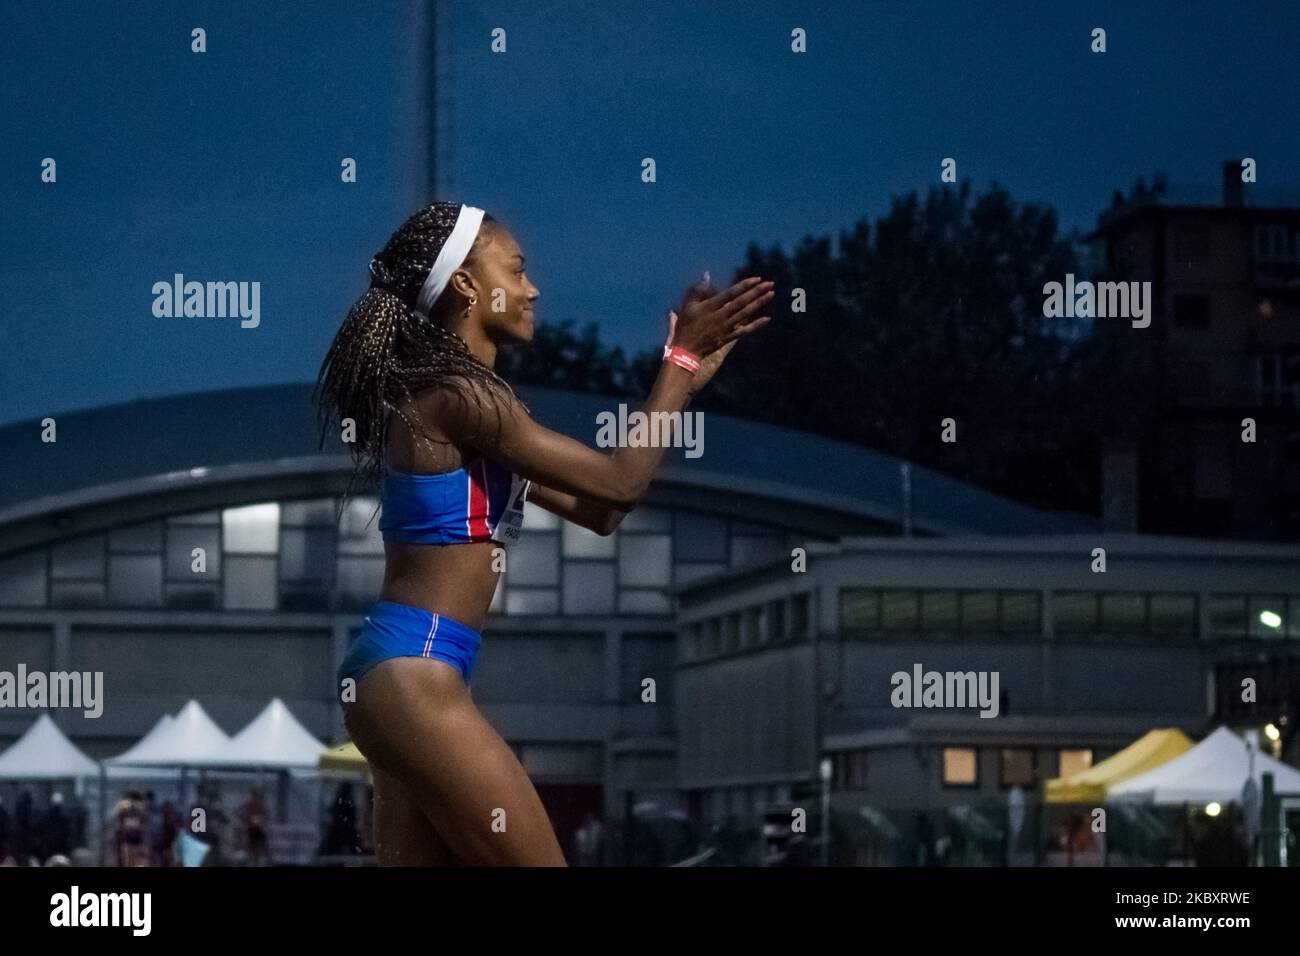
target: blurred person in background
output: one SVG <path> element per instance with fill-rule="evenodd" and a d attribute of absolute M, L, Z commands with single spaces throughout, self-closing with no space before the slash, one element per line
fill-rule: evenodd
<path fill-rule="evenodd" d="M 146 821 L 144 812 L 142 796 L 136 791 L 129 791 L 117 805 L 114 812 L 116 828 L 115 837 L 119 867 L 147 866 L 149 861 L 148 849 L 145 840 Z"/>
<path fill-rule="evenodd" d="M 353 785 L 349 782 L 341 782 L 337 787 L 335 797 L 330 810 L 330 819 L 322 846 L 322 856 L 354 855 L 358 852 L 358 838 Z"/>
<path fill-rule="evenodd" d="M 166 867 L 176 866 L 177 862 L 175 858 L 175 842 L 183 826 L 183 818 L 172 801 L 168 800 L 163 803 L 161 814 L 162 820 L 158 851 L 159 865 Z"/>
<path fill-rule="evenodd" d="M 25 787 L 18 796 L 14 813 L 12 840 L 12 854 L 20 865 L 28 865 L 35 835 L 34 830 L 35 816 L 31 791 Z"/>
<path fill-rule="evenodd" d="M 52 794 L 50 804 L 43 816 L 41 828 L 42 837 L 41 858 L 46 858 L 52 855 L 66 856 L 72 851 L 71 821 L 64 807 L 64 795 L 57 791 Z"/>
<path fill-rule="evenodd" d="M 254 789 L 244 804 L 239 808 L 238 815 L 245 831 L 245 845 L 248 856 L 248 864 L 254 866 L 264 866 L 268 861 L 267 812 L 263 792 L 259 789 Z"/>

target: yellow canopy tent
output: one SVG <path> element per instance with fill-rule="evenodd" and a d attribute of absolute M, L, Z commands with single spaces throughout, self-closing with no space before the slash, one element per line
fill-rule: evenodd
<path fill-rule="evenodd" d="M 1099 803 L 1105 800 L 1109 787 L 1162 765 L 1192 748 L 1194 742 L 1177 728 L 1152 730 L 1123 750 L 1083 772 L 1072 776 L 1052 779 L 1046 782 L 1046 799 L 1048 803 Z"/>
<path fill-rule="evenodd" d="M 320 770 L 349 771 L 363 774 L 368 772 L 369 765 L 354 743 L 349 741 L 345 744 L 327 749 L 321 753 L 318 764 Z"/>

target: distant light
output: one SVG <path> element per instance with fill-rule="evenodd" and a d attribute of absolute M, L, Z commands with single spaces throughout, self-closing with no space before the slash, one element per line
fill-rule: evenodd
<path fill-rule="evenodd" d="M 1222 808 L 1218 802 L 1210 802 L 1205 808 L 1205 813 L 1211 817 L 1217 817 L 1220 813 Z"/>
<path fill-rule="evenodd" d="M 200 478 L 204 477 L 209 473 L 209 469 L 206 467 L 194 467 L 189 470 L 189 474 L 191 478 Z"/>
<path fill-rule="evenodd" d="M 1280 730 L 1275 724 L 1269 723 L 1264 728 L 1264 734 L 1270 741 L 1277 741 L 1280 737 Z"/>
<path fill-rule="evenodd" d="M 1282 623 L 1282 619 L 1280 615 L 1273 611 L 1265 610 L 1259 614 L 1259 619 L 1261 623 L 1270 628 L 1276 629 L 1280 627 Z"/>

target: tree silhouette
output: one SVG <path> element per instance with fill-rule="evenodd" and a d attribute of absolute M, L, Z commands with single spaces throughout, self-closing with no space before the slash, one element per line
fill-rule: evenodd
<path fill-rule="evenodd" d="M 739 344 L 709 388 L 691 405 L 860 443 L 1045 507 L 1096 512 L 1099 499 L 1099 463 L 1103 436 L 1144 414 L 1141 382 L 1150 365 L 1149 336 L 1094 335 L 1090 320 L 1043 317 L 1043 285 L 1080 271 L 1074 239 L 1058 235 L 1055 211 L 1032 203 L 1017 204 L 997 183 L 978 196 L 964 183 L 958 188 L 933 188 L 923 200 L 915 193 L 894 199 L 889 213 L 872 226 L 865 218 L 839 235 L 836 249 L 828 237 L 805 237 L 792 253 L 750 245 L 733 281 L 752 274 L 775 280 L 778 294 L 771 304 L 772 323 Z M 524 353 L 508 367 L 519 381 L 644 397 L 657 374 L 662 357 L 650 351 L 627 361 L 620 350 L 602 349 L 593 324 L 579 337 L 566 324 L 538 335 L 533 354 Z M 957 442 L 940 441 L 944 418 L 955 419 Z M 796 289 L 804 291 L 804 310 L 794 311 Z"/>

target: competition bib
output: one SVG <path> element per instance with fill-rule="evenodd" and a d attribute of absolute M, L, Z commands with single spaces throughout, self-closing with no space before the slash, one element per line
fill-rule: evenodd
<path fill-rule="evenodd" d="M 506 507 L 494 530 L 493 538 L 507 545 L 515 543 L 519 538 L 521 532 L 524 513 L 524 505 L 531 482 L 517 475 L 512 475 L 510 494 Z"/>

